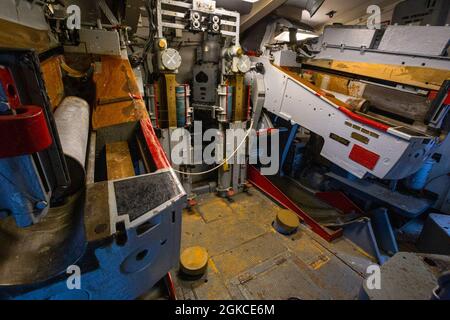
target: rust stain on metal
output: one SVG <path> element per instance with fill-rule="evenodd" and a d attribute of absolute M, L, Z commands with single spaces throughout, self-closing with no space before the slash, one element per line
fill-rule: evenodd
<path fill-rule="evenodd" d="M 327 255 L 323 254 L 319 256 L 318 255 L 317 260 L 316 260 L 309 264 L 309 265 L 312 269 L 317 270 L 324 266 L 326 264 L 330 261 L 330 259 Z"/>
<path fill-rule="evenodd" d="M 135 174 L 130 152 L 128 144 L 125 140 L 121 142 L 117 142 L 106 145 L 106 154 L 107 170 L 108 180 L 112 180 L 125 178 L 134 176 Z"/>

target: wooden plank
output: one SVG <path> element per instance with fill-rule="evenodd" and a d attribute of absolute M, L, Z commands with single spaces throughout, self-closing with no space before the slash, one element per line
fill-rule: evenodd
<path fill-rule="evenodd" d="M 94 109 L 92 121 L 94 130 L 123 123 L 138 121 L 138 120 L 148 118 L 148 114 L 146 110 L 145 104 L 143 100 L 135 100 L 133 101 L 129 101 L 98 106 Z"/>
<path fill-rule="evenodd" d="M 25 49 L 34 48 L 39 54 L 59 45 L 56 42 L 50 39 L 49 34 L 47 30 L 39 30 L 17 23 L 5 20 L 6 19 L 0 19 L 0 47 L 9 48 L 20 48 Z"/>
<path fill-rule="evenodd" d="M 113 180 L 125 178 L 134 176 L 135 174 L 133 165 L 127 141 L 122 141 L 109 144 L 106 144 L 106 154 L 107 172 L 108 180 Z"/>
<path fill-rule="evenodd" d="M 313 78 L 315 82 L 315 85 L 321 88 L 321 89 L 328 90 L 340 93 L 342 94 L 349 95 L 349 91 L 348 87 L 349 83 L 349 79 L 341 77 L 326 74 L 318 72 L 314 74 Z"/>
<path fill-rule="evenodd" d="M 41 68 L 43 75 L 43 79 L 45 83 L 47 93 L 49 97 L 52 109 L 54 111 L 62 101 L 65 95 L 63 80 L 61 69 L 61 63 L 63 60 L 63 56 L 59 55 L 50 58 L 41 63 Z"/>
<path fill-rule="evenodd" d="M 238 74 L 235 76 L 235 80 L 234 82 L 235 86 L 234 99 L 234 113 L 233 115 L 234 121 L 243 121 L 245 117 L 244 116 L 244 108 L 245 100 L 244 102 L 245 97 L 244 90 L 245 90 L 244 81 L 244 77 L 242 74 Z"/>
<path fill-rule="evenodd" d="M 167 73 L 168 74 L 164 74 L 165 81 L 167 105 L 168 117 L 169 127 L 177 127 L 176 101 L 176 75 Z"/>
<path fill-rule="evenodd" d="M 305 65 L 306 69 L 308 65 L 341 72 L 389 81 L 393 82 L 431 90 L 439 90 L 442 84 L 446 79 L 450 79 L 450 71 L 446 70 L 441 70 L 424 67 L 416 67 L 381 64 L 377 64 L 356 62 L 329 60 L 321 59 L 323 60 L 308 60 Z"/>
<path fill-rule="evenodd" d="M 115 125 L 123 123 L 137 121 L 142 119 L 149 118 L 144 101 L 140 96 L 140 91 L 134 73 L 128 60 L 119 57 L 107 56 L 102 56 L 101 61 L 101 66 L 98 71 L 94 76 L 94 80 L 96 85 L 96 101 L 103 100 L 110 100 L 127 96 L 132 95 L 137 99 L 121 102 L 101 105 L 97 105 L 94 109 L 92 121 L 94 130 L 104 127 Z"/>

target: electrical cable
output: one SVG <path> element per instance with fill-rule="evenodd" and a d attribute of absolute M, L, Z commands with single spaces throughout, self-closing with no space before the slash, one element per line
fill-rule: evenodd
<path fill-rule="evenodd" d="M 233 158 L 235 154 L 236 154 L 246 141 L 250 134 L 254 124 L 253 119 L 250 125 L 250 126 L 250 127 L 247 131 L 247 132 L 240 144 L 237 147 L 230 156 L 221 163 L 215 167 L 206 171 L 202 172 L 185 172 L 177 170 L 172 168 L 175 172 L 185 175 L 196 176 L 204 175 L 219 169 L 220 168 L 232 158 Z"/>
<path fill-rule="evenodd" d="M 423 189 L 425 189 L 427 187 L 433 182 L 445 176 L 450 176 L 450 173 L 444 173 L 446 174 L 442 174 L 433 178 L 428 181 Z"/>

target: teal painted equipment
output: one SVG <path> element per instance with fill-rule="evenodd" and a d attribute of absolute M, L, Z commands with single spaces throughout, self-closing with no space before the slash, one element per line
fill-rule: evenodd
<path fill-rule="evenodd" d="M 176 86 L 176 103 L 177 123 L 177 127 L 185 127 L 187 123 L 187 118 L 188 110 L 187 110 L 189 103 L 189 89 L 187 85 Z"/>
<path fill-rule="evenodd" d="M 226 112 L 227 116 L 227 120 L 230 121 L 232 120 L 233 106 L 233 90 L 234 90 L 232 86 L 227 86 L 227 108 Z"/>

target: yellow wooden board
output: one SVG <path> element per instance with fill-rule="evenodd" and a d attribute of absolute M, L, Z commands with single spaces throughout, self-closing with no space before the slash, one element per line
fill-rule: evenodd
<path fill-rule="evenodd" d="M 313 78 L 316 86 L 320 87 L 325 90 L 328 90 L 340 93 L 347 95 L 349 95 L 348 85 L 349 83 L 349 79 L 341 77 L 334 76 L 321 73 L 315 73 Z"/>
<path fill-rule="evenodd" d="M 65 95 L 62 74 L 60 66 L 63 60 L 63 56 L 59 55 L 50 58 L 41 63 L 41 68 L 43 75 L 43 79 L 45 83 L 47 93 L 49 97 L 52 109 L 54 111 L 63 99 Z"/>
<path fill-rule="evenodd" d="M 446 70 L 441 70 L 424 67 L 416 67 L 393 65 L 343 61 L 329 60 L 314 60 L 310 59 L 305 64 L 305 68 L 309 65 L 342 72 L 384 80 L 431 90 L 439 90 L 445 80 L 450 79 L 450 71 Z"/>
<path fill-rule="evenodd" d="M 132 95 L 138 98 L 137 99 L 121 102 L 112 103 L 108 104 L 96 105 L 94 109 L 92 121 L 94 130 L 104 127 L 115 125 L 123 123 L 137 121 L 141 119 L 148 118 L 148 115 L 144 101 L 140 96 L 140 91 L 134 73 L 128 60 L 112 56 L 103 56 L 101 59 L 101 67 L 95 72 L 94 79 L 96 86 L 96 101 L 103 100 L 109 100 L 126 97 Z"/>
<path fill-rule="evenodd" d="M 166 91 L 167 103 L 168 121 L 169 127 L 176 127 L 177 125 L 176 99 L 176 84 L 177 86 L 175 74 L 164 74 Z"/>
<path fill-rule="evenodd" d="M 39 54 L 50 49 L 59 45 L 49 37 L 49 33 L 45 30 L 39 30 L 16 23 L 12 22 L 2 19 L 0 19 L 0 47 L 11 48 L 18 48 L 27 49 L 31 48 L 35 49 Z"/>
<path fill-rule="evenodd" d="M 113 180 L 125 178 L 134 176 L 135 174 L 133 165 L 127 141 L 122 141 L 109 144 L 106 144 L 106 154 L 107 172 L 108 180 Z"/>

